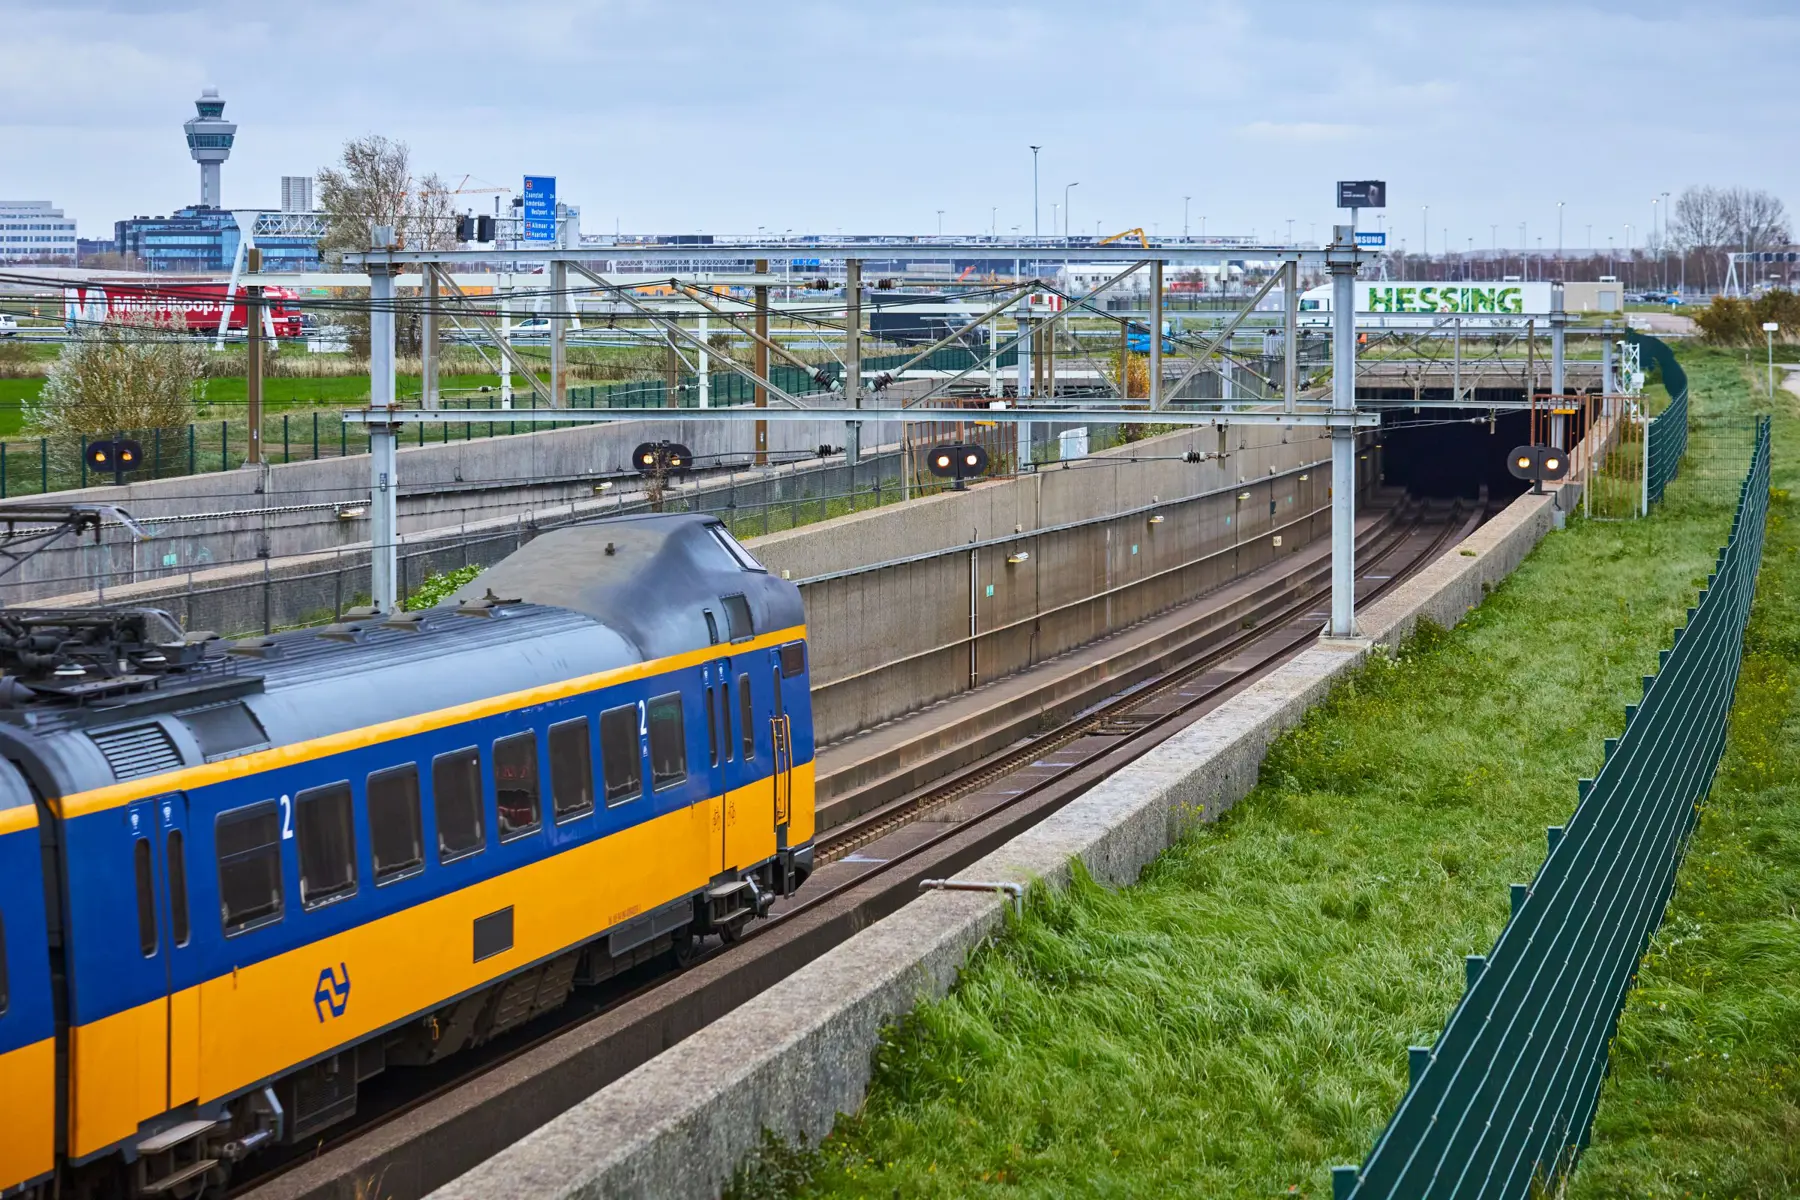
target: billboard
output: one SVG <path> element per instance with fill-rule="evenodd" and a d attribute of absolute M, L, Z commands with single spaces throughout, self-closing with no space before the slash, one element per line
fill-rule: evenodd
<path fill-rule="evenodd" d="M 1482 283 L 1439 281 L 1357 281 L 1353 283 L 1359 327 L 1415 327 L 1460 322 L 1466 327 L 1514 327 L 1534 318 L 1546 320 L 1551 312 L 1552 285 L 1548 282 L 1514 282 Z M 1300 305 L 1302 324 L 1328 324 L 1331 307 L 1330 285 L 1313 288 L 1302 294 Z"/>

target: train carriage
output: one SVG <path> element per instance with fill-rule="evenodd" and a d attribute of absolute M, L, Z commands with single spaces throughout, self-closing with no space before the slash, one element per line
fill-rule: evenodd
<path fill-rule="evenodd" d="M 0 1005 L 0 1078 L 29 1113 L 0 1136 L 0 1190 L 40 1186 L 54 1169 L 63 1193 L 192 1194 L 262 1147 L 303 1141 L 355 1113 L 358 1085 L 383 1069 L 436 1062 L 558 1006 L 573 989 L 711 935 L 732 937 L 811 873 L 813 756 L 804 623 L 796 588 L 769 575 L 713 518 L 683 515 L 617 519 L 556 531 L 531 542 L 442 607 L 223 644 L 185 636 L 154 611 L 0 612 L 12 675 L 0 683 L 0 753 L 19 773 L 0 772 L 0 868 L 30 860 L 0 883 L 0 922 L 10 990 Z"/>

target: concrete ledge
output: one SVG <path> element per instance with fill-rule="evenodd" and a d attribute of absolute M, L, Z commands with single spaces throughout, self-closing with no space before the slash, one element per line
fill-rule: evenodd
<path fill-rule="evenodd" d="M 495 1197 L 714 1197 L 766 1128 L 786 1138 L 816 1142 L 830 1131 L 838 1113 L 856 1110 L 864 1098 L 881 1031 L 922 1001 L 946 993 L 967 955 L 1003 922 L 1005 902 L 995 895 L 935 892 L 923 896 L 589 1098 L 486 1163 L 432 1194 L 440 1200 L 490 1200 Z M 1065 885 L 1077 857 L 1097 880 L 1127 885 L 1194 822 L 1215 818 L 1251 790 L 1269 744 L 1377 646 L 1394 646 L 1424 618 L 1451 626 L 1515 567 L 1552 526 L 1557 496 L 1524 497 L 1362 615 L 1363 638 L 1319 642 L 968 870 L 963 877 Z"/>

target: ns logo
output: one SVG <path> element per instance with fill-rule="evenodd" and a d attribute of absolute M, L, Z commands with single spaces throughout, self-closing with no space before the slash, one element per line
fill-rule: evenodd
<path fill-rule="evenodd" d="M 324 1023 L 328 1009 L 332 1018 L 341 1017 L 346 1011 L 351 988 L 350 976 L 346 964 L 340 963 L 336 972 L 328 966 L 320 971 L 315 989 L 314 1002 L 319 1022 Z M 341 983 L 338 978 L 338 972 L 342 973 Z"/>

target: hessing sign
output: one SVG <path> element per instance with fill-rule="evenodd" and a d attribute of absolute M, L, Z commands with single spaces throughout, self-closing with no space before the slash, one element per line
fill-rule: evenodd
<path fill-rule="evenodd" d="M 1418 314 L 1449 313 L 1521 315 L 1527 312 L 1524 290 L 1520 285 L 1360 284 L 1367 291 L 1358 311 L 1372 313 L 1413 313 Z M 1548 311 L 1547 301 L 1541 310 L 1534 307 L 1529 311 Z"/>

